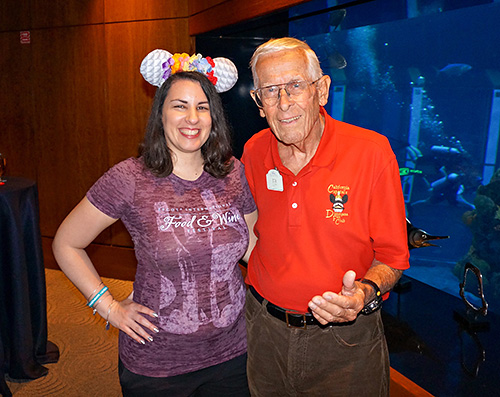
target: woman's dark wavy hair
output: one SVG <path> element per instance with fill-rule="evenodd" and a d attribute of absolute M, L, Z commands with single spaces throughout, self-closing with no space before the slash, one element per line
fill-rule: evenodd
<path fill-rule="evenodd" d="M 172 154 L 167 145 L 162 120 L 162 114 L 164 103 L 170 89 L 175 82 L 182 80 L 187 80 L 199 83 L 208 100 L 212 122 L 212 128 L 208 139 L 200 149 L 204 160 L 204 170 L 216 178 L 223 178 L 232 170 L 233 166 L 231 141 L 229 125 L 226 119 L 221 99 L 214 86 L 205 75 L 194 71 L 189 72 L 178 72 L 169 77 L 157 91 L 155 95 L 144 138 L 139 148 L 139 154 L 143 159 L 145 166 L 155 175 L 159 177 L 166 177 L 173 172 Z"/>

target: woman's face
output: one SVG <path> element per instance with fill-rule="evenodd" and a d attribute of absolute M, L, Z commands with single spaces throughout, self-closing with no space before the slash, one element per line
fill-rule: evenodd
<path fill-rule="evenodd" d="M 162 120 L 167 144 L 170 150 L 177 156 L 181 156 L 198 152 L 201 153 L 201 147 L 207 140 L 211 131 L 212 122 L 209 104 L 208 100 L 199 83 L 189 80 L 179 80 L 171 86 L 163 106 L 162 113 Z"/>

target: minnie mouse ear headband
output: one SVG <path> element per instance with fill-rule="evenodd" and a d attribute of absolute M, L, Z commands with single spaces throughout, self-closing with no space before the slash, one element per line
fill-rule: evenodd
<path fill-rule="evenodd" d="M 190 56 L 186 53 L 178 54 L 180 53 L 172 54 L 165 50 L 157 49 L 148 54 L 143 60 L 140 67 L 140 71 L 147 82 L 155 86 L 159 87 L 173 74 L 180 71 L 197 71 L 205 75 L 212 82 L 219 93 L 227 91 L 234 86 L 238 78 L 238 73 L 236 67 L 233 62 L 226 58 L 219 57 L 214 59 L 207 57 L 203 58 L 201 54 L 197 54 Z"/>

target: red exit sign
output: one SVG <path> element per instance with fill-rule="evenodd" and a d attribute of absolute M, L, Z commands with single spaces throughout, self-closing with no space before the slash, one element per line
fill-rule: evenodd
<path fill-rule="evenodd" d="M 30 31 L 21 31 L 20 34 L 20 43 L 23 44 L 30 44 L 31 41 L 30 36 Z"/>

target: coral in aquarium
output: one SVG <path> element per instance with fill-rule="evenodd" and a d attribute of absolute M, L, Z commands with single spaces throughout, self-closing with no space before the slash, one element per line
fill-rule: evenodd
<path fill-rule="evenodd" d="M 487 301 L 495 301 L 499 305 L 491 305 L 494 307 L 500 305 L 500 168 L 494 174 L 488 184 L 479 186 L 474 202 L 475 210 L 465 212 L 462 218 L 464 222 L 471 230 L 473 238 L 469 251 L 456 265 L 453 272 L 460 280 L 462 278 L 464 267 L 468 261 L 480 269 L 482 274 L 485 288 L 485 296 Z"/>

